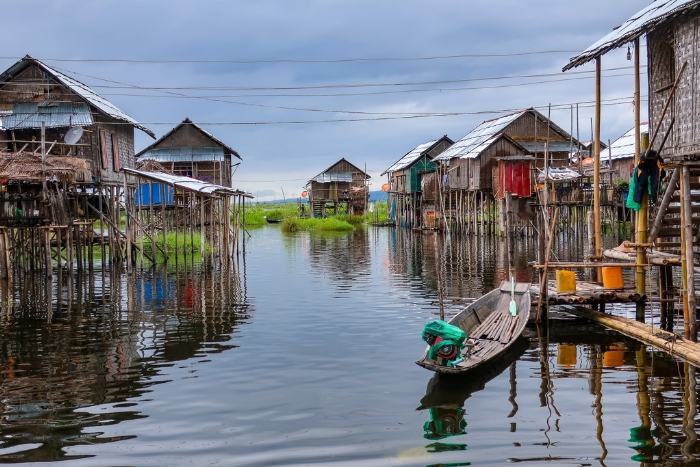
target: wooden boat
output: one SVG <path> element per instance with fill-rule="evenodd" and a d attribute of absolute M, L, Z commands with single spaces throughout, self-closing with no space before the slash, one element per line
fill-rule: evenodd
<path fill-rule="evenodd" d="M 426 393 L 420 402 L 420 406 L 415 410 L 423 410 L 431 408 L 459 408 L 464 407 L 465 401 L 473 394 L 484 389 L 487 383 L 503 373 L 511 364 L 521 358 L 529 347 L 529 341 L 523 336 L 514 340 L 513 344 L 489 365 L 484 365 L 467 373 L 452 374 L 440 373 L 435 373 L 427 384 Z"/>
<path fill-rule="evenodd" d="M 284 220 L 280 219 L 271 219 L 266 216 L 264 216 L 266 220 L 267 223 L 274 224 L 280 223 Z"/>
<path fill-rule="evenodd" d="M 515 283 L 514 299 L 517 305 L 517 313 L 515 317 L 511 316 L 509 309 L 509 304 L 511 300 L 511 283 L 504 281 L 499 288 L 492 291 L 477 300 L 451 319 L 448 323 L 462 329 L 467 334 L 467 344 L 464 348 L 461 356 L 464 360 L 451 367 L 440 365 L 435 361 L 427 357 L 428 353 L 428 348 L 422 358 L 415 362 L 420 366 L 439 373 L 448 373 L 457 374 L 472 371 L 494 361 L 505 352 L 522 333 L 528 321 L 530 312 L 530 298 L 529 291 L 530 283 Z"/>

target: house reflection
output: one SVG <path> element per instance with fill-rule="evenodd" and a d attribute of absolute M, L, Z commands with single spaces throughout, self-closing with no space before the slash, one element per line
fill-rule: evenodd
<path fill-rule="evenodd" d="M 234 348 L 230 336 L 238 325 L 246 324 L 252 310 L 245 293 L 244 279 L 232 271 L 198 271 L 194 274 L 160 269 L 128 277 L 117 270 L 110 274 L 100 273 L 65 277 L 57 284 L 25 282 L 15 284 L 14 301 L 5 304 L 0 315 L 0 323 L 3 339 L 0 349 L 0 392 L 3 396 L 0 405 L 0 451 L 0 461 L 40 462 L 72 459 L 66 450 L 69 446 L 119 441 L 130 436 L 105 437 L 99 427 L 144 417 L 135 406 L 141 396 L 162 381 L 162 362 L 182 361 L 197 356 Z M 99 405 L 112 405 L 93 412 L 88 408 Z"/>

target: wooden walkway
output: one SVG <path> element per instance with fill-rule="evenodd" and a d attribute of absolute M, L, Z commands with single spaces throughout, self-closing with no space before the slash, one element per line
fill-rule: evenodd
<path fill-rule="evenodd" d="M 677 335 L 637 321 L 626 318 L 602 313 L 581 307 L 566 307 L 565 311 L 574 315 L 586 318 L 647 344 L 678 358 L 700 367 L 700 343 L 685 339 Z"/>
<path fill-rule="evenodd" d="M 641 295 L 637 293 L 634 287 L 628 287 L 620 289 L 606 289 L 595 283 L 576 281 L 576 293 L 558 293 L 555 281 L 548 281 L 547 288 L 547 301 L 549 305 L 576 304 L 593 304 L 616 303 L 635 303 L 647 299 L 647 295 Z M 538 300 L 540 292 L 538 284 L 533 284 L 530 289 L 531 296 L 533 297 L 533 303 L 536 303 L 534 299 Z"/>

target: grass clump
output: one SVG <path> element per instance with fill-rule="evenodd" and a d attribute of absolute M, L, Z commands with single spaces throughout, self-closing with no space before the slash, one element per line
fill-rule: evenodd
<path fill-rule="evenodd" d="M 298 216 L 298 205 L 293 203 L 280 204 L 260 204 L 246 205 L 245 214 L 245 226 L 258 226 L 266 224 L 266 217 L 272 220 L 281 220 L 290 217 Z"/>
<path fill-rule="evenodd" d="M 339 220 L 347 223 L 356 227 L 365 223 L 365 218 L 362 216 L 358 216 L 354 215 L 344 214 L 345 215 L 341 215 L 334 217 Z"/>
<path fill-rule="evenodd" d="M 152 254 L 160 254 L 166 244 L 168 254 L 174 254 L 176 249 L 178 254 L 186 252 L 191 253 L 195 252 L 199 254 L 201 245 L 200 231 L 195 231 L 193 236 L 186 235 L 182 232 L 178 232 L 177 239 L 177 243 L 175 232 L 170 232 L 164 237 L 162 232 L 155 236 L 155 242 L 161 248 L 152 247 L 149 237 L 144 237 L 144 250 Z M 205 239 L 204 248 L 205 253 L 209 253 L 209 245 Z M 137 240 L 135 244 L 140 245 L 140 240 Z"/>
<path fill-rule="evenodd" d="M 346 221 L 333 217 L 322 219 L 311 218 L 307 219 L 291 218 L 286 218 L 281 225 L 281 229 L 285 232 L 291 233 L 303 230 L 310 231 L 352 231 L 355 227 Z"/>
<path fill-rule="evenodd" d="M 266 211 L 266 218 L 269 220 L 275 221 L 282 220 L 285 218 L 285 214 L 282 209 L 274 209 L 272 210 Z"/>

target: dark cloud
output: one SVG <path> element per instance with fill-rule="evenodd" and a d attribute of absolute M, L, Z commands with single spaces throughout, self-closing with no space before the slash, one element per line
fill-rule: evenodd
<path fill-rule="evenodd" d="M 3 55 L 17 57 L 28 53 L 39 58 L 122 58 L 146 60 L 211 59 L 252 60 L 297 59 L 332 59 L 358 57 L 407 57 L 548 50 L 582 50 L 648 4 L 648 0 L 590 0 L 586 2 L 499 0 L 409 0 L 397 1 L 353 0 L 159 1 L 114 0 L 97 2 L 27 0 L 3 4 Z M 456 80 L 512 75 L 556 73 L 558 79 L 580 76 L 560 73 L 571 53 L 501 58 L 478 58 L 432 61 L 323 63 L 191 64 L 48 62 L 53 65 L 82 75 L 74 75 L 160 135 L 187 116 L 197 122 L 259 122 L 320 120 L 369 116 L 248 106 L 239 103 L 284 107 L 374 112 L 472 112 L 513 109 L 594 100 L 592 79 L 506 88 L 367 95 L 369 91 L 490 86 L 523 81 L 485 81 L 428 86 L 309 90 L 303 94 L 366 93 L 359 96 L 313 97 L 251 97 L 247 91 L 190 89 L 171 91 L 189 96 L 206 96 L 235 103 L 177 97 L 160 91 L 104 87 L 118 85 L 83 75 L 87 75 L 144 87 L 281 87 Z M 240 186 L 253 192 L 299 193 L 304 182 L 342 156 L 367 168 L 378 186 L 381 172 L 415 145 L 446 134 L 456 140 L 493 113 L 474 115 L 366 122 L 244 126 L 211 125 L 206 128 L 238 150 L 244 159 L 234 178 Z M 630 104 L 604 107 L 602 137 L 614 139 L 633 126 Z M 632 95 L 633 79 L 629 70 L 618 72 L 630 75 L 603 80 L 603 98 L 608 99 Z M 629 66 L 624 49 L 604 56 L 604 67 Z M 590 137 L 591 107 L 580 108 L 581 139 Z M 570 110 L 555 110 L 551 116 L 564 128 L 570 128 Z M 146 135 L 137 135 L 138 149 L 150 142 Z M 298 91 L 260 91 L 253 94 L 302 93 Z M 8 67 L 13 60 L 0 60 L 0 68 Z M 574 71 L 593 69 L 591 64 Z"/>

